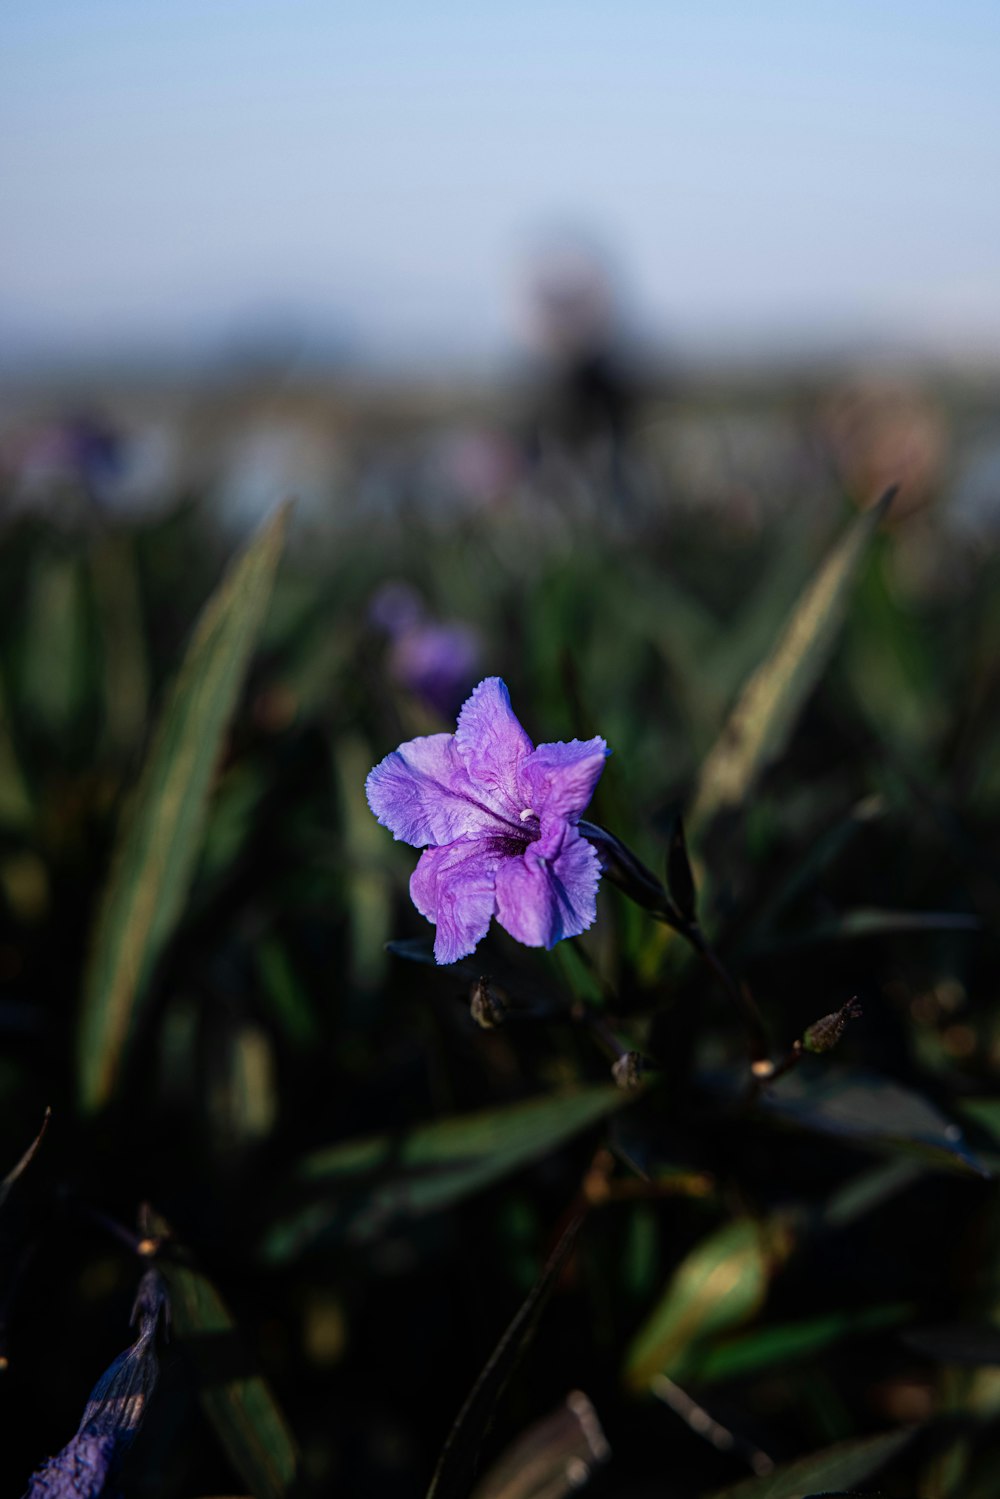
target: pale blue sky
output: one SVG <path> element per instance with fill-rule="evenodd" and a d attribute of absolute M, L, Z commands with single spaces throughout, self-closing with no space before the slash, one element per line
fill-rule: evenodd
<path fill-rule="evenodd" d="M 285 309 L 331 329 L 342 323 L 380 352 L 437 348 L 472 353 L 501 348 L 514 336 L 513 293 L 527 248 L 551 227 L 580 226 L 608 246 L 621 267 L 637 322 L 694 344 L 865 335 L 946 351 L 1000 341 L 1000 7 L 995 0 L 823 0 L 716 0 L 474 4 L 327 0 L 5 0 L 0 22 L 0 336 L 101 347 L 125 340 L 171 345 Z"/>

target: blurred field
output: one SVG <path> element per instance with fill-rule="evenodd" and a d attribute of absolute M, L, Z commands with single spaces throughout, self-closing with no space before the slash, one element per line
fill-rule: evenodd
<path fill-rule="evenodd" d="M 554 1272 L 532 1342 L 482 1432 L 475 1409 L 441 1475 L 437 1499 L 470 1493 L 479 1445 L 480 1499 L 556 1499 L 597 1466 L 588 1493 L 704 1496 L 804 1455 L 854 1443 L 759 1496 L 842 1491 L 984 1499 L 996 1493 L 1000 1290 L 995 1168 L 1000 1162 L 1000 556 L 1000 470 L 994 375 L 865 375 L 634 375 L 620 427 L 554 385 L 395 387 L 271 376 L 8 391 L 0 424 L 0 1137 L 9 1170 L 53 1109 L 45 1140 L 0 1207 L 0 1320 L 6 1492 L 72 1436 L 97 1376 L 128 1343 L 128 1313 L 144 1263 L 135 1238 L 174 1231 L 163 1261 L 176 1311 L 160 1379 L 120 1487 L 126 1495 L 423 1495 L 462 1402 L 578 1209 L 585 1219 Z M 702 926 L 763 1011 L 775 1062 L 820 1018 L 861 1001 L 837 1049 L 750 1093 L 740 1018 L 688 945 L 604 880 L 594 929 L 548 954 L 521 948 L 497 929 L 469 962 L 435 970 L 406 887 L 416 856 L 375 824 L 362 795 L 367 770 L 402 739 L 448 728 L 469 687 L 496 673 L 536 741 L 603 733 L 614 750 L 590 813 L 662 875 L 675 812 L 686 813 Z M 504 992 L 509 1023 L 481 1030 L 469 1014 L 470 987 L 480 974 Z M 505 1473 L 490 1466 L 576 1390 L 593 1402 L 551 1422 Z M 651 1065 L 638 1096 L 609 1082 L 615 1040 Z M 725 730 L 731 708 L 761 663 L 749 729 Z M 287 534 L 248 540 L 288 494 L 298 498 Z M 252 550 L 197 629 L 230 555 Z M 877 528 L 869 506 L 898 481 L 895 505 Z M 773 656 L 804 591 L 825 583 Z"/>

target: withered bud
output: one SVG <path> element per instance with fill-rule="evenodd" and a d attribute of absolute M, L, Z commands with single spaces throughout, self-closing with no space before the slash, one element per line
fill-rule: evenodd
<path fill-rule="evenodd" d="M 505 1022 L 507 1010 L 505 998 L 502 992 L 494 986 L 488 976 L 480 976 L 472 986 L 470 994 L 470 1012 L 474 1021 L 483 1029 L 493 1029 Z"/>
<path fill-rule="evenodd" d="M 643 1069 L 643 1059 L 637 1051 L 626 1051 L 612 1064 L 611 1073 L 613 1080 L 618 1087 L 624 1090 L 636 1089 L 640 1085 Z"/>
<path fill-rule="evenodd" d="M 169 1318 L 169 1302 L 165 1283 L 157 1270 L 149 1269 L 140 1282 L 132 1314 L 132 1325 L 138 1325 L 138 1335 L 132 1346 L 112 1362 L 90 1394 L 78 1431 L 68 1445 L 34 1474 L 23 1499 L 98 1499 L 107 1492 L 120 1462 L 136 1436 L 158 1379 L 156 1340 L 159 1323 Z"/>
<path fill-rule="evenodd" d="M 838 1010 L 822 1018 L 808 1028 L 804 1034 L 802 1044 L 805 1050 L 815 1054 L 822 1054 L 829 1051 L 838 1044 L 848 1022 L 862 1016 L 862 1009 L 855 996 Z"/>

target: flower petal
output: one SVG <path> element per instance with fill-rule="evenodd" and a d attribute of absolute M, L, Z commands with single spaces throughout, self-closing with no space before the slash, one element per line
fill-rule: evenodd
<path fill-rule="evenodd" d="M 590 740 L 540 744 L 520 767 L 520 791 L 526 799 L 524 804 L 531 808 L 543 819 L 547 814 L 573 818 L 586 809 L 609 752 L 605 739 L 597 737 Z"/>
<path fill-rule="evenodd" d="M 499 923 L 519 941 L 529 946 L 551 947 L 564 938 L 580 934 L 592 924 L 596 916 L 596 894 L 601 870 L 595 849 L 569 823 L 553 820 L 543 827 L 543 838 L 529 845 L 523 857 L 507 858 L 498 869 L 496 880 L 496 910 Z"/>
<path fill-rule="evenodd" d="M 463 761 L 458 754 L 454 735 L 443 733 L 410 740 L 385 757 L 370 773 L 365 786 L 369 805 L 380 823 L 391 830 L 395 838 L 415 846 L 442 845 L 485 829 L 498 830 L 496 815 L 476 797 Z"/>
<path fill-rule="evenodd" d="M 433 955 L 439 964 L 447 964 L 471 953 L 486 933 L 496 906 L 495 886 L 497 870 L 504 857 L 486 838 L 471 838 L 457 841 L 447 846 L 425 849 L 410 880 L 410 895 L 419 912 L 437 925 Z"/>
<path fill-rule="evenodd" d="M 513 712 L 508 691 L 501 678 L 493 677 L 480 682 L 464 705 L 459 716 L 455 737 L 459 753 L 478 795 L 502 816 L 517 822 L 523 807 L 518 786 L 518 772 L 522 763 L 532 751 L 532 743 Z"/>

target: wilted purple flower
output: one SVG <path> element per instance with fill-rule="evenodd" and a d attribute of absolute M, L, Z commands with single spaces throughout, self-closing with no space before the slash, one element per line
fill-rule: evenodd
<path fill-rule="evenodd" d="M 110 1365 L 90 1394 L 78 1431 L 68 1445 L 34 1474 L 23 1499 L 98 1499 L 109 1493 L 108 1485 L 139 1429 L 159 1374 L 155 1345 L 158 1323 L 169 1307 L 165 1285 L 157 1270 L 149 1269 L 141 1280 L 133 1310 L 131 1323 L 140 1325 L 136 1341 Z"/>
<path fill-rule="evenodd" d="M 418 910 L 438 927 L 433 952 L 438 963 L 447 964 L 471 953 L 485 934 L 493 915 L 510 934 L 526 945 L 547 947 L 587 929 L 595 918 L 600 865 L 595 850 L 577 830 L 577 820 L 589 802 L 609 750 L 602 738 L 534 746 L 513 713 L 506 685 L 495 676 L 482 681 L 460 711 L 456 734 L 436 734 L 405 742 L 370 772 L 366 787 L 370 807 L 395 838 L 425 849 L 410 881 L 410 894 Z"/>

